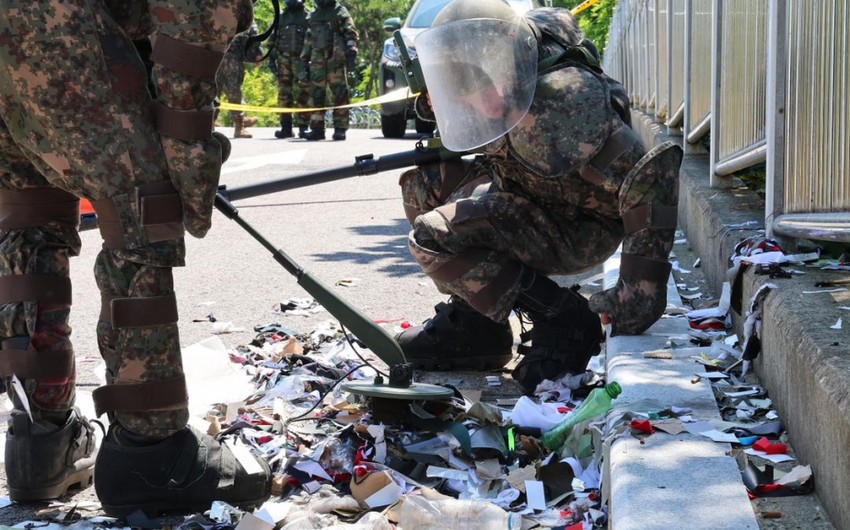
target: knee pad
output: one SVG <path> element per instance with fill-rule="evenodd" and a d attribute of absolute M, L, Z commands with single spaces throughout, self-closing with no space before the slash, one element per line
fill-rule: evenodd
<path fill-rule="evenodd" d="M 56 334 L 67 343 L 67 347 L 55 347 L 48 351 L 36 351 L 31 342 L 31 335 L 36 331 L 40 306 L 67 312 L 71 304 L 71 281 L 62 271 L 67 267 L 67 254 L 75 254 L 80 250 L 76 230 L 79 223 L 79 198 L 58 188 L 38 187 L 17 191 L 0 189 L 0 230 L 10 234 L 4 245 L 4 252 L 11 254 L 9 269 L 23 268 L 23 273 L 0 275 L 0 306 L 4 307 L 4 320 L 8 318 L 7 325 L 19 335 L 0 338 L 0 375 L 5 379 L 14 376 L 22 380 L 56 380 L 59 386 L 73 385 L 74 369 L 74 358 L 66 327 L 67 322 L 60 316 Z M 44 262 L 38 256 L 42 240 L 47 240 L 57 254 L 57 266 L 38 269 L 37 265 Z M 72 398 L 74 391 L 65 389 L 50 403 L 35 403 L 37 407 L 64 408 Z M 65 238 L 66 249 L 59 244 Z M 54 395 L 55 391 L 45 390 L 46 394 Z M 46 274 L 45 268 L 56 273 Z"/>

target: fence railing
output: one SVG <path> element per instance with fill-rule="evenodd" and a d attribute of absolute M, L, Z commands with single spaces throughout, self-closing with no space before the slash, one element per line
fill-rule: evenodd
<path fill-rule="evenodd" d="M 603 63 L 607 72 L 622 81 L 631 95 L 633 105 L 681 136 L 687 152 L 697 152 L 708 141 L 712 187 L 730 186 L 734 172 L 762 164 L 766 167 L 766 198 L 765 227 L 769 235 L 850 242 L 850 95 L 850 0 L 621 0 L 614 15 Z"/>

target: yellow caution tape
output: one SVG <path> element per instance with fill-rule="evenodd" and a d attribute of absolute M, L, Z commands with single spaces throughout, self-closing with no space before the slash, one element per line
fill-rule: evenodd
<path fill-rule="evenodd" d="M 223 102 L 219 105 L 221 110 L 230 110 L 260 113 L 288 113 L 309 112 L 348 108 L 360 107 L 406 100 L 417 95 L 412 93 L 409 89 L 405 87 L 372 99 L 366 100 L 360 102 L 334 107 L 319 107 L 299 108 L 277 107 L 264 107 L 260 106 L 236 104 L 227 102 Z"/>
<path fill-rule="evenodd" d="M 574 16 L 579 14 L 589 8 L 598 3 L 601 0 L 586 0 L 581 4 L 572 9 L 571 12 Z"/>

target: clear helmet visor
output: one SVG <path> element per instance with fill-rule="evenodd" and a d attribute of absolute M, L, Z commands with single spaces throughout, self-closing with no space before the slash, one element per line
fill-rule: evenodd
<path fill-rule="evenodd" d="M 463 151 L 480 147 L 504 135 L 520 122 L 530 107 L 535 91 L 537 68 L 537 43 L 529 26 L 520 16 L 512 21 L 493 19 L 472 19 L 455 21 L 427 30 L 416 37 L 415 45 L 443 144 L 450 150 Z"/>

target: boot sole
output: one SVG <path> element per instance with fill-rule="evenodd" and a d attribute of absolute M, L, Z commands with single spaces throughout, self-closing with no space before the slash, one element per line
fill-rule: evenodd
<path fill-rule="evenodd" d="M 414 368 L 426 371 L 489 371 L 498 370 L 504 367 L 514 357 L 511 353 L 506 355 L 491 356 L 479 355 L 468 357 L 443 358 L 439 359 L 406 359 L 406 361 L 412 364 Z"/>
<path fill-rule="evenodd" d="M 90 468 L 70 474 L 65 480 L 57 484 L 36 488 L 27 489 L 9 488 L 9 496 L 12 501 L 20 503 L 54 499 L 64 496 L 70 488 L 77 486 L 82 490 L 92 485 L 94 469 Z"/>
<path fill-rule="evenodd" d="M 212 501 L 198 502 L 140 502 L 127 505 L 110 505 L 102 503 L 101 506 L 103 510 L 108 516 L 123 520 L 133 513 L 140 510 L 148 517 L 152 519 L 170 513 L 193 513 L 202 512 L 209 509 Z M 271 495 L 264 498 L 247 501 L 225 501 L 228 503 L 244 511 L 252 511 L 260 507 Z"/>

